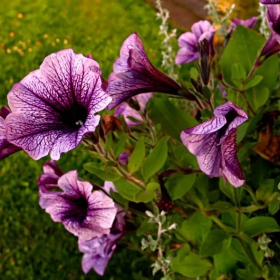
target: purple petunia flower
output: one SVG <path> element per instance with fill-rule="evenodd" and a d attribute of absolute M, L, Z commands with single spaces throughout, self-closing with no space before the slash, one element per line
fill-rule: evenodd
<path fill-rule="evenodd" d="M 265 4 L 280 4 L 280 0 L 260 0 L 260 3 Z"/>
<path fill-rule="evenodd" d="M 124 218 L 125 214 L 122 207 L 116 205 L 119 212 L 109 234 L 105 234 L 100 237 L 93 238 L 92 240 L 84 241 L 79 240 L 78 244 L 79 246 L 79 250 L 84 253 L 82 261 L 82 266 L 84 273 L 88 273 L 92 267 L 98 275 L 103 275 L 105 271 L 106 267 L 114 252 L 116 248 L 116 244 L 123 234 L 124 230 L 125 222 Z M 105 182 L 104 186 L 104 190 L 108 193 L 110 193 L 110 190 L 116 191 L 115 185 L 111 182 Z"/>
<path fill-rule="evenodd" d="M 115 116 L 123 115 L 128 126 L 135 126 L 140 124 L 143 120 L 141 116 L 138 111 L 129 106 L 127 103 L 123 102 L 116 108 L 114 115 Z M 144 112 L 146 104 L 151 97 L 153 97 L 153 94 L 151 93 L 146 93 L 144 94 L 140 94 L 134 97 L 133 96 L 134 101 L 138 102 L 140 108 L 139 109 Z M 133 121 L 128 118 L 129 116 L 134 118 L 140 121 L 139 123 Z"/>
<path fill-rule="evenodd" d="M 238 25 L 242 25 L 243 26 L 251 29 L 254 28 L 255 25 L 257 21 L 257 17 L 253 16 L 255 17 L 252 17 L 246 20 L 239 19 L 237 18 L 233 19 L 231 27 L 233 31 Z"/>
<path fill-rule="evenodd" d="M 230 182 L 234 187 L 238 187 L 244 184 L 244 177 L 237 158 L 236 137 L 237 127 L 247 120 L 248 116 L 244 111 L 237 107 L 232 102 L 228 102 L 214 109 L 215 117 L 210 120 L 191 128 L 182 131 L 181 135 L 181 139 L 183 143 L 188 149 L 190 152 L 196 156 L 201 170 L 209 176 L 212 177 L 220 177 L 222 176 Z"/>
<path fill-rule="evenodd" d="M 102 84 L 101 73 L 98 63 L 91 59 L 75 53 L 70 49 L 66 49 L 50 55 L 46 57 L 39 69 L 30 73 L 22 80 L 18 83 L 14 85 L 8 95 L 8 99 L 9 105 L 12 111 L 7 117 L 5 123 L 7 131 L 7 137 L 8 141 L 20 147 L 28 153 L 33 159 L 38 159 L 50 153 L 51 159 L 59 160 L 61 153 L 74 149 L 81 141 L 84 135 L 94 131 L 99 122 L 100 118 L 96 113 L 102 110 L 110 103 L 111 99 L 102 89 Z"/>
<path fill-rule="evenodd" d="M 54 162 L 50 162 L 44 166 L 44 174 L 42 174 L 38 181 L 40 198 L 39 204 L 45 211 L 51 215 L 54 222 L 62 222 L 65 228 L 74 235 L 78 236 L 80 240 L 89 240 L 93 238 L 102 236 L 104 234 L 109 234 L 116 215 L 117 209 L 112 199 L 110 198 L 101 191 L 96 191 L 92 192 L 92 186 L 90 183 L 78 180 L 77 171 L 71 171 L 59 177 L 62 171 L 59 170 Z"/>
<path fill-rule="evenodd" d="M 271 32 L 271 34 L 263 48 L 261 52 L 260 57 L 264 57 L 267 58 L 271 56 L 280 51 L 280 7 L 277 5 L 266 5 L 267 13 L 267 18 Z"/>
<path fill-rule="evenodd" d="M 154 92 L 158 92 L 174 94 L 176 95 L 181 88 L 178 84 L 169 77 L 155 68 L 150 62 L 144 49 L 142 42 L 135 32 L 124 41 L 120 51 L 120 57 L 115 62 L 113 68 L 114 68 L 114 72 L 110 74 L 106 93 L 112 97 L 112 101 L 107 108 L 111 109 L 131 97 L 141 93 Z"/>
<path fill-rule="evenodd" d="M 197 44 L 205 39 L 211 44 L 215 31 L 215 29 L 208 20 L 202 20 L 198 22 L 194 24 L 193 24 L 191 28 L 192 32 L 187 32 L 181 35 L 178 40 L 178 43 L 181 48 L 179 50 L 175 59 L 175 63 L 178 64 L 182 64 L 191 62 L 197 60 L 199 57 L 199 51 L 197 45 Z"/>
<path fill-rule="evenodd" d="M 122 235 L 121 231 L 120 233 L 104 235 L 97 238 L 93 238 L 92 240 L 84 241 L 79 240 L 78 245 L 80 250 L 84 255 L 82 261 L 82 266 L 84 273 L 88 273 L 92 267 L 98 275 L 103 275 L 109 261 L 113 255 L 116 248 L 116 244 L 118 240 Z"/>
<path fill-rule="evenodd" d="M 22 150 L 22 149 L 12 144 L 7 140 L 6 133 L 5 118 L 12 112 L 5 106 L 3 106 L 0 110 L 0 160 L 1 160 L 10 155 L 18 151 Z"/>

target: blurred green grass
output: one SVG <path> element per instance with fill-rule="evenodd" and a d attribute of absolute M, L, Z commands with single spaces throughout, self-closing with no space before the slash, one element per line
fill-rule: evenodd
<path fill-rule="evenodd" d="M 113 63 L 118 56 L 121 44 L 132 32 L 137 31 L 144 43 L 147 52 L 152 62 L 156 65 L 160 65 L 161 57 L 159 47 L 161 43 L 158 33 L 158 22 L 155 17 L 155 11 L 142 0 L 58 0 L 54 1 L 40 0 L 1 0 L 0 5 L 0 104 L 7 105 L 6 96 L 13 84 L 19 81 L 31 71 L 37 69 L 45 57 L 49 54 L 65 48 L 73 48 L 76 53 L 91 54 L 99 63 L 105 79 L 112 70 Z M 84 275 L 81 269 L 81 260 L 82 256 L 77 247 L 77 239 L 65 230 L 61 224 L 53 223 L 50 218 L 38 205 L 38 191 L 36 183 L 42 169 L 42 165 L 48 158 L 37 161 L 31 160 L 23 151 L 0 162 L 0 279 L 100 279 L 92 270 L 88 275 Z M 146 279 L 151 273 L 150 262 L 137 253 L 125 250 L 120 246 L 112 260 L 103 279 Z M 81 155 L 81 147 L 65 155 L 59 163 L 65 171 L 76 169 L 81 170 L 87 158 Z M 89 176 L 81 171 L 80 175 Z"/>

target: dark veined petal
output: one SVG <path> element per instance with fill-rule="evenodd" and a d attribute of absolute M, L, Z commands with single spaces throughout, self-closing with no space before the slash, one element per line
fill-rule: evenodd
<path fill-rule="evenodd" d="M 223 162 L 222 160 L 224 178 L 225 177 L 234 187 L 239 187 L 243 185 L 245 181 L 245 179 L 239 163 L 237 158 L 236 139 L 236 135 L 237 131 L 236 129 L 231 132 L 231 133 L 225 140 L 222 144 L 222 149 L 221 147 Z"/>
<path fill-rule="evenodd" d="M 136 32 L 125 40 L 121 48 L 120 57 L 114 64 L 114 73 L 111 73 L 109 77 L 108 86 L 106 92 L 112 97 L 112 101 L 107 108 L 110 110 L 127 99 L 141 93 L 154 92 L 160 92 L 164 93 L 177 94 L 179 89 L 181 88 L 178 84 L 169 77 L 155 68 L 149 61 L 142 43 Z"/>
<path fill-rule="evenodd" d="M 116 248 L 116 244 L 118 239 L 120 238 L 121 234 L 111 234 L 107 235 L 104 235 L 98 238 L 95 238 L 91 240 L 85 241 L 80 241 L 80 239 L 78 243 L 79 247 L 79 250 L 84 253 L 82 261 L 82 266 L 84 273 L 88 273 L 92 267 L 98 275 L 103 275 L 108 263 L 112 256 Z"/>
<path fill-rule="evenodd" d="M 14 153 L 21 150 L 22 149 L 8 142 L 7 139 L 6 133 L 5 118 L 10 114 L 10 110 L 5 106 L 3 106 L 0 110 L 0 160 L 1 160 Z"/>
<path fill-rule="evenodd" d="M 206 174 L 211 177 L 217 177 L 222 176 L 221 163 L 221 147 L 218 143 L 218 132 L 208 134 L 204 134 L 196 135 L 186 133 L 183 130 L 180 136 L 183 143 L 190 152 L 196 156 L 200 169 Z"/>
<path fill-rule="evenodd" d="M 59 160 L 60 154 L 75 148 L 81 141 L 85 134 L 94 131 L 101 117 L 94 115 L 99 111 L 103 109 L 110 103 L 111 99 L 102 89 L 102 81 L 97 63 L 93 60 L 82 56 L 74 54 L 72 50 L 64 50 L 46 57 L 39 70 L 34 71 L 27 75 L 21 82 L 14 85 L 8 96 L 9 104 L 13 112 L 7 116 L 6 124 L 8 141 L 22 148 L 34 159 L 38 159 L 50 153 L 52 159 Z"/>
<path fill-rule="evenodd" d="M 265 4 L 280 4 L 280 0 L 260 0 L 260 3 Z"/>
<path fill-rule="evenodd" d="M 56 163 L 56 162 L 52 160 L 48 162 L 46 162 L 43 166 L 43 174 L 41 174 L 37 182 L 37 183 L 39 187 L 39 192 L 46 192 L 50 191 L 54 189 L 59 189 L 58 185 L 58 181 L 59 179 L 64 173 L 59 167 Z"/>
<path fill-rule="evenodd" d="M 96 191 L 92 192 L 92 187 L 90 183 L 78 180 L 76 171 L 70 171 L 59 178 L 57 185 L 64 192 L 55 192 L 47 191 L 49 192 L 40 191 L 40 206 L 48 212 L 55 222 L 62 222 L 66 229 L 83 240 L 88 240 L 98 236 L 109 233 L 116 215 L 117 210 L 113 201 L 113 200 L 100 191 Z"/>
<path fill-rule="evenodd" d="M 231 132 L 231 131 L 239 126 L 248 119 L 248 117 L 246 113 L 241 109 L 234 105 L 232 102 L 229 101 L 224 104 L 219 106 L 214 110 L 214 115 L 218 118 L 222 118 L 223 116 L 226 120 L 227 125 L 225 131 L 223 131 L 223 135 L 221 137 L 221 143 Z"/>

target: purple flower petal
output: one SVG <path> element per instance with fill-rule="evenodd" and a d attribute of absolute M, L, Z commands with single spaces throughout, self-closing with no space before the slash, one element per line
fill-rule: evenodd
<path fill-rule="evenodd" d="M 253 17 L 251 18 L 250 18 L 246 20 L 239 19 L 237 18 L 233 19 L 232 23 L 232 27 L 233 31 L 238 25 L 243 25 L 243 26 L 251 29 L 254 28 L 255 25 L 257 21 L 257 17 Z"/>
<path fill-rule="evenodd" d="M 94 131 L 100 120 L 100 116 L 96 116 L 96 112 L 105 108 L 112 99 L 102 90 L 102 82 L 98 65 L 94 60 L 76 54 L 70 49 L 64 50 L 46 57 L 39 70 L 34 71 L 29 74 L 19 83 L 14 85 L 8 96 L 8 101 L 13 113 L 8 115 L 6 122 L 8 141 L 22 148 L 34 159 L 38 159 L 50 153 L 52 159 L 59 160 L 60 154 L 75 148 L 81 141 L 84 135 L 90 132 Z"/>
<path fill-rule="evenodd" d="M 231 133 L 225 140 L 222 145 L 222 156 L 223 160 L 222 164 L 223 168 L 223 173 L 225 177 L 234 187 L 238 187 L 242 186 L 245 182 L 245 179 L 243 174 L 239 163 L 237 157 L 237 151 L 235 141 L 236 143 L 236 135 L 237 131 L 235 128 Z"/>
<path fill-rule="evenodd" d="M 280 0 L 260 0 L 260 3 L 265 4 L 280 4 Z"/>
<path fill-rule="evenodd" d="M 22 150 L 22 149 L 12 144 L 8 141 L 7 140 L 6 131 L 5 118 L 9 115 L 11 111 L 5 106 L 3 106 L 0 110 L 0 160 L 1 160 L 14 153 L 18 151 Z"/>
<path fill-rule="evenodd" d="M 158 92 L 176 94 L 181 87 L 169 77 L 155 68 L 150 62 L 145 52 L 142 42 L 136 33 L 134 33 L 125 40 L 121 48 L 120 54 L 120 58 L 118 58 L 114 64 L 114 72 L 109 77 L 107 92 L 112 98 L 112 101 L 107 108 L 111 109 L 131 97 L 141 93 L 154 92 Z"/>
<path fill-rule="evenodd" d="M 191 28 L 192 32 L 187 32 L 181 35 L 178 40 L 178 43 L 181 48 L 179 50 L 175 59 L 175 63 L 178 64 L 188 63 L 197 60 L 199 57 L 199 53 L 198 49 L 197 44 L 205 39 L 209 42 L 212 43 L 212 39 L 215 32 L 215 28 L 211 25 L 211 23 L 205 20 L 203 22 L 202 20 L 198 22 L 194 24 L 193 24 Z"/>
<path fill-rule="evenodd" d="M 55 161 L 51 160 L 52 161 L 46 162 L 43 166 L 43 174 L 41 174 L 37 182 L 40 192 L 46 192 L 50 191 L 54 189 L 59 190 L 58 183 L 59 178 L 65 173 L 59 168 Z"/>
<path fill-rule="evenodd" d="M 57 185 L 64 192 L 45 192 L 45 189 L 39 185 L 40 190 L 40 206 L 48 212 L 55 222 L 62 222 L 66 229 L 75 235 L 79 237 L 80 240 L 88 240 L 93 238 L 102 236 L 104 234 L 108 234 L 115 218 L 117 210 L 113 201 L 113 200 L 100 191 L 96 191 L 92 192 L 92 186 L 90 183 L 81 181 L 78 180 L 76 171 L 70 171 L 59 178 Z"/>
<path fill-rule="evenodd" d="M 195 155 L 201 170 L 210 177 L 217 177 L 224 176 L 233 186 L 238 187 L 245 183 L 243 174 L 238 162 L 236 154 L 236 128 L 248 119 L 246 113 L 231 102 L 228 102 L 214 109 L 214 118 L 192 128 L 182 131 L 181 136 L 181 140 L 191 153 Z"/>
<path fill-rule="evenodd" d="M 125 103 L 121 103 L 116 109 L 114 113 L 114 117 L 115 116 L 123 115 L 128 126 L 135 126 L 141 124 L 141 123 L 143 120 L 143 118 L 142 117 L 138 111 L 130 107 L 128 104 L 124 102 Z M 144 94 L 140 94 L 136 96 L 133 97 L 134 100 L 138 102 L 138 103 L 139 106 L 142 112 L 143 110 L 144 112 L 147 101 L 154 95 L 151 93 L 146 93 Z M 139 123 L 131 120 L 127 117 L 132 117 L 139 121 Z"/>
<path fill-rule="evenodd" d="M 117 240 L 121 237 L 121 233 L 117 234 L 112 234 L 104 235 L 100 237 L 92 239 L 93 240 L 83 241 L 79 240 L 78 244 L 79 246 L 79 250 L 84 253 L 82 261 L 82 266 L 84 273 L 88 273 L 92 267 L 98 275 L 103 275 L 108 263 L 112 256 L 116 248 Z"/>

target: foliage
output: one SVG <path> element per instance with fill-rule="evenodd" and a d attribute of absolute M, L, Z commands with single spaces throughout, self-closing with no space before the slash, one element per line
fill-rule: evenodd
<path fill-rule="evenodd" d="M 241 24 L 237 26 L 227 25 L 225 37 L 221 45 L 199 32 L 210 25 L 204 21 L 199 23 L 201 28 L 193 28 L 195 43 L 183 44 L 190 34 L 178 40 L 182 48 L 191 46 L 192 58 L 177 73 L 182 73 L 180 85 L 151 66 L 147 60 L 138 35 L 134 33 L 125 41 L 117 66 L 127 70 L 115 73 L 119 92 L 115 95 L 131 91 L 125 105 L 129 113 L 116 117 L 113 111 L 105 112 L 98 128 L 84 139 L 83 146 L 63 156 L 59 163 L 65 171 L 78 169 L 80 177 L 93 183 L 94 187 L 103 190 L 103 182 L 112 182 L 116 189 L 110 191 L 110 195 L 125 215 L 125 229 L 117 245 L 117 250 L 106 270 L 105 279 L 150 279 L 153 273 L 155 279 L 278 279 L 280 274 L 279 211 L 280 204 L 279 177 L 279 96 L 279 42 L 274 38 L 275 53 L 267 46 L 268 42 L 260 33 Z M 126 0 L 121 2 L 99 1 L 76 0 L 42 5 L 36 1 L 29 5 L 20 5 L 17 1 L 4 3 L 12 6 L 9 13 L 11 24 L 4 25 L 4 32 L 11 38 L 2 37 L 2 55 L 8 59 L 3 60 L 0 82 L 4 85 L 1 94 L 4 103 L 5 95 L 13 83 L 20 80 L 27 72 L 37 68 L 44 56 L 65 47 L 73 47 L 77 53 L 91 54 L 100 64 L 106 78 L 111 71 L 109 67 L 118 55 L 118 49 L 124 39 L 124 34 L 130 35 L 135 29 L 148 43 L 144 43 L 154 65 L 159 65 L 157 44 L 152 42 L 157 32 L 153 12 L 142 2 Z M 1 169 L 1 191 L 0 210 L 4 220 L 1 226 L 2 275 L 5 279 L 24 278 L 31 279 L 35 278 L 46 279 L 54 277 L 62 279 L 100 279 L 92 272 L 83 277 L 80 267 L 81 256 L 76 247 L 76 239 L 64 230 L 60 224 L 52 224 L 50 218 L 42 213 L 37 204 L 38 197 L 35 182 L 41 172 L 42 159 L 36 163 L 28 158 L 26 154 L 21 153 L 4 160 Z M 144 108 L 133 90 L 141 88 L 146 93 L 157 87 L 172 89 L 164 94 L 155 93 Z M 125 163 L 119 159 L 124 152 L 129 156 Z M 127 8 L 134 19 L 122 15 Z M 178 77 L 173 68 L 169 68 L 173 77 Z M 107 19 L 122 18 L 116 23 Z M 15 65 L 21 65 L 19 71 L 14 71 Z M 129 126 L 126 117 L 135 123 Z M 273 37 L 279 29 L 271 31 Z M 109 79 L 109 85 L 114 83 L 114 79 Z M 39 14 L 31 13 L 36 8 Z M 60 27 L 53 33 L 54 26 Z M 57 17 L 56 10 L 62 10 Z M 126 43 L 129 47 L 126 54 Z"/>

